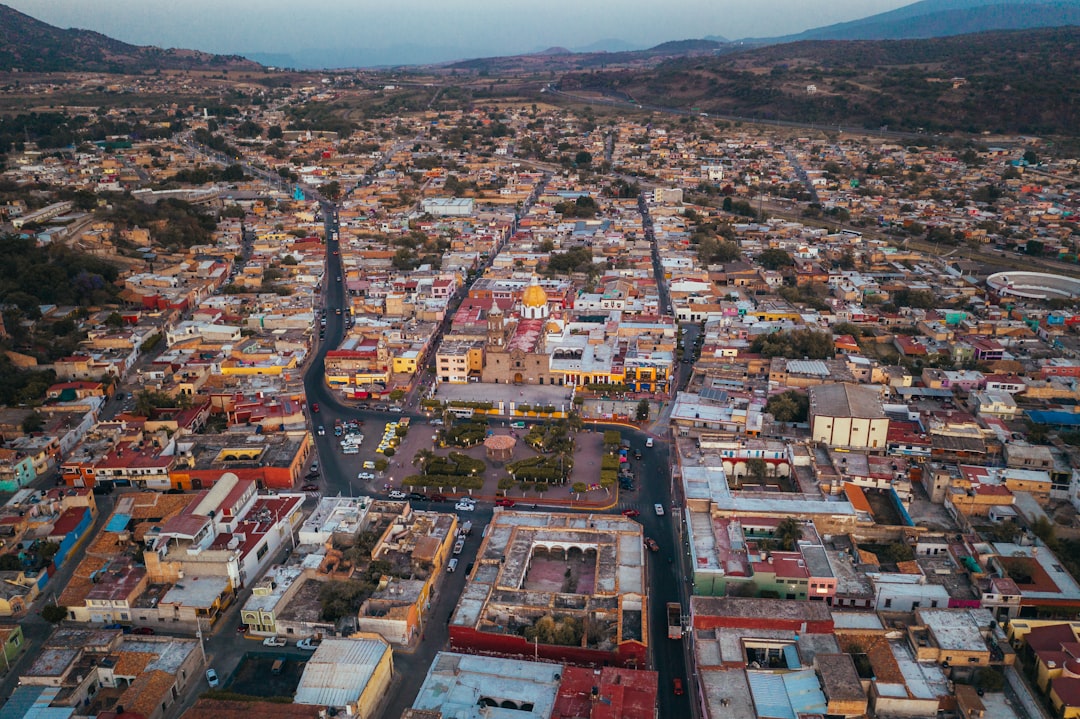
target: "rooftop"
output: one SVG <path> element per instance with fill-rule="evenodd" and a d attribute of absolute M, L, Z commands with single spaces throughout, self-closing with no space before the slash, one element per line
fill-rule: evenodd
<path fill-rule="evenodd" d="M 563 669 L 561 665 L 502 658 L 477 656 L 445 652 L 440 652 L 435 658 L 413 704 L 416 709 L 439 709 L 443 717 L 457 719 L 485 719 L 503 714 L 498 708 L 515 708 L 511 715 L 522 718 L 549 719 L 552 715 Z"/>

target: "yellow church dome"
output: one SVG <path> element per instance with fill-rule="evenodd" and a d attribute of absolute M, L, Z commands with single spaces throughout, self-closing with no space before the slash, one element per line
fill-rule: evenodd
<path fill-rule="evenodd" d="M 544 289 L 537 284 L 530 284 L 524 291 L 522 297 L 522 305 L 528 307 L 541 307 L 547 305 L 548 300 L 548 296 Z"/>
<path fill-rule="evenodd" d="M 549 321 L 545 328 L 546 333 L 551 334 L 558 334 L 562 332 L 562 326 L 558 322 L 554 321 Z"/>

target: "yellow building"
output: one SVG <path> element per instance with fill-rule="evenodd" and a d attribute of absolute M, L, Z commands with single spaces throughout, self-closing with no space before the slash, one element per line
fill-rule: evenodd
<path fill-rule="evenodd" d="M 377 715 L 394 674 L 391 647 L 382 637 L 370 633 L 346 639 L 324 639 L 309 660 L 293 699 L 296 704 L 343 707 L 347 715 L 361 719 L 370 719 Z"/>

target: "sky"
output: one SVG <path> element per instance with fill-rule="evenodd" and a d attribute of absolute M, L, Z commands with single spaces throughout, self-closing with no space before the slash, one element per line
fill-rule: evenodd
<path fill-rule="evenodd" d="M 21 0 L 1 0 L 13 8 L 52 25 L 94 30 L 132 44 L 188 48 L 223 54 L 271 54 L 293 59 L 297 66 L 337 66 L 334 61 L 351 59 L 356 64 L 381 64 L 364 58 L 382 58 L 385 63 L 416 63 L 532 52 L 549 47 L 583 48 L 598 41 L 616 39 L 637 47 L 647 47 L 667 41 L 718 35 L 731 39 L 786 35 L 814 27 L 860 18 L 909 4 L 912 0 L 620 0 L 293 0 Z"/>

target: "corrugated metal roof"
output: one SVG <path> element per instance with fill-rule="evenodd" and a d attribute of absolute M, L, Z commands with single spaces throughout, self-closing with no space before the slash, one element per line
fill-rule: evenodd
<path fill-rule="evenodd" d="M 51 703 L 61 691 L 61 687 L 49 687 L 27 685 L 17 687 L 8 700 L 0 710 L 0 719 L 66 719 L 74 714 L 75 707 L 49 707 Z"/>
<path fill-rule="evenodd" d="M 829 375 L 828 367 L 824 361 L 818 360 L 789 360 L 787 363 L 787 371 L 790 373 L 819 376 L 824 377 Z"/>
<path fill-rule="evenodd" d="M 827 703 L 815 671 L 810 669 L 787 673 L 782 675 L 785 688 L 789 702 L 797 715 L 826 713 Z"/>
<path fill-rule="evenodd" d="M 389 646 L 385 641 L 370 639 L 325 639 L 308 662 L 293 700 L 299 704 L 334 706 L 340 707 L 355 702 L 363 691 L 385 653 L 389 651 Z"/>
<path fill-rule="evenodd" d="M 755 707 L 760 719 L 796 719 L 785 689 L 784 682 L 780 675 L 769 672 L 748 671 L 747 675 Z"/>

